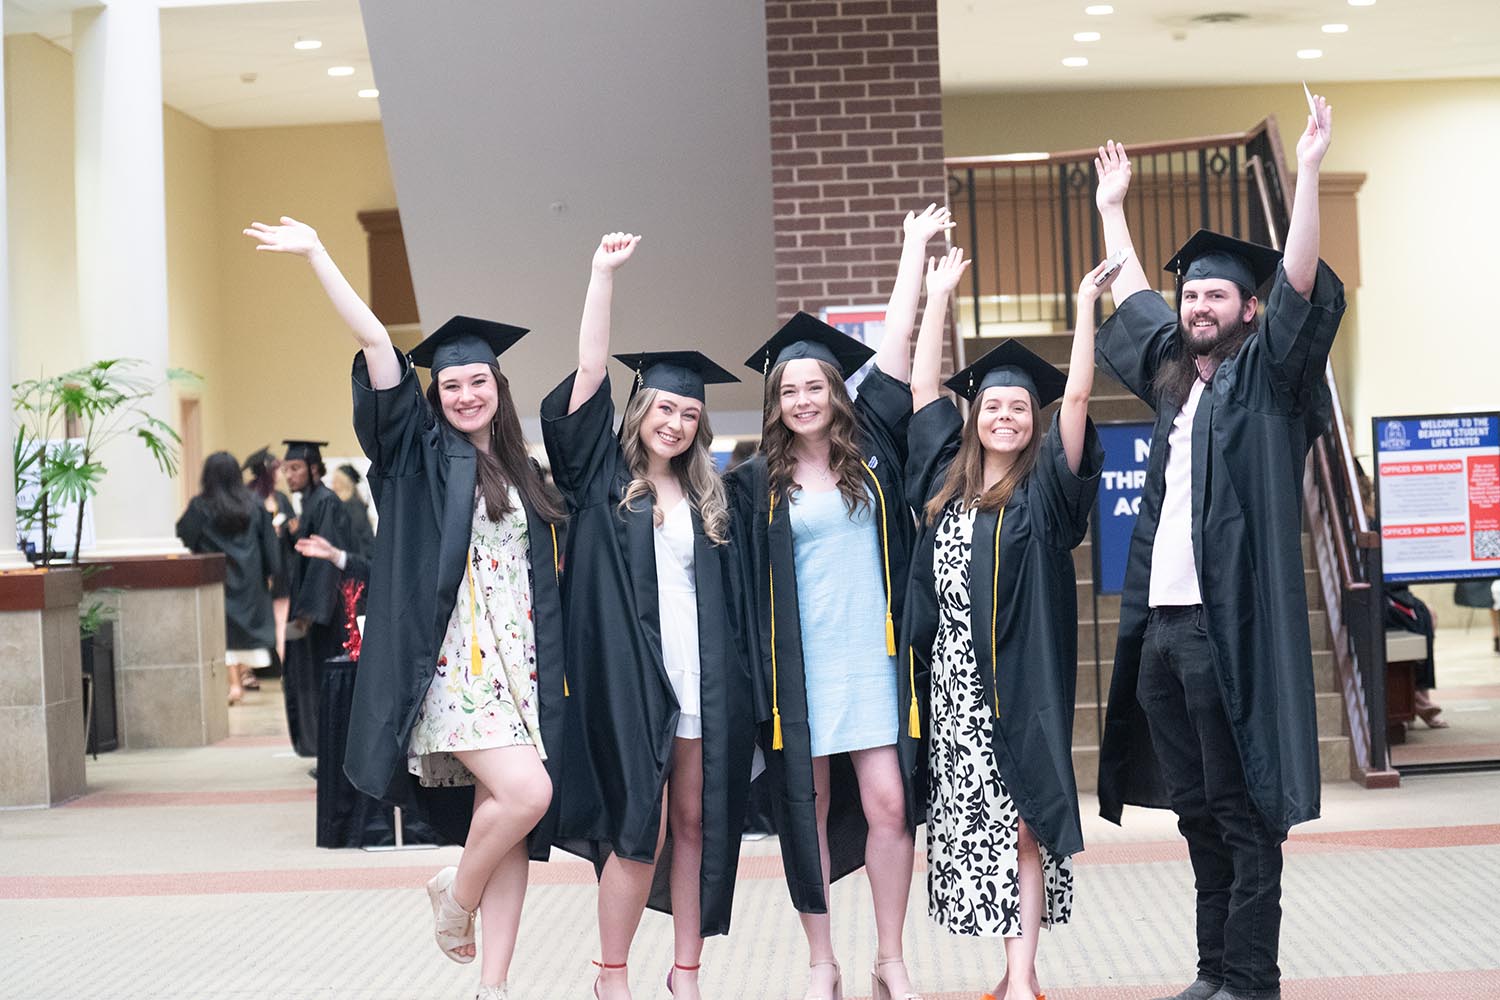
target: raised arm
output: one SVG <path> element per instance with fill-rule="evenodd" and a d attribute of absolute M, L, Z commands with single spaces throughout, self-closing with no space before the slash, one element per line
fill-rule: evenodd
<path fill-rule="evenodd" d="M 578 368 L 569 403 L 568 413 L 574 412 L 594 395 L 605 378 L 608 361 L 614 272 L 631 256 L 641 236 L 616 232 L 604 235 L 593 256 L 590 281 L 586 293 L 579 334 Z"/>
<path fill-rule="evenodd" d="M 1127 251 L 1128 255 L 1113 282 L 1114 301 L 1118 304 L 1137 292 L 1151 287 L 1133 247 L 1124 208 L 1124 201 L 1131 179 L 1131 164 L 1123 145 L 1110 140 L 1099 149 L 1094 162 L 1098 178 L 1096 201 L 1104 233 L 1107 253 L 1111 255 L 1122 249 Z"/>
<path fill-rule="evenodd" d="M 276 227 L 253 221 L 243 233 L 258 241 L 256 250 L 295 254 L 306 258 L 335 309 L 354 335 L 365 355 L 372 388 L 383 389 L 395 386 L 401 378 L 402 369 L 386 329 L 355 291 L 334 263 L 313 228 L 284 215 Z"/>
<path fill-rule="evenodd" d="M 1124 266 L 1100 284 L 1095 283 L 1109 265 L 1106 259 L 1082 278 L 1077 294 L 1076 321 L 1067 377 L 1060 409 L 1057 417 L 1062 444 L 1069 468 L 1075 475 L 1079 471 L 1085 446 L 1088 412 L 1095 369 L 1095 306 L 1104 290 L 1118 280 Z"/>
<path fill-rule="evenodd" d="M 927 255 L 926 246 L 933 237 L 952 228 L 954 224 L 948 208 L 932 203 L 920 213 L 908 212 L 903 222 L 904 240 L 896 279 L 886 311 L 883 339 L 877 353 L 876 362 L 881 371 L 901 381 L 907 381 L 910 371 L 910 338 L 914 326 L 923 278 L 923 263 Z"/>
<path fill-rule="evenodd" d="M 929 259 L 926 275 L 927 300 L 919 332 L 911 373 L 911 384 L 914 411 L 918 411 L 939 398 L 941 390 L 940 375 L 943 336 L 950 298 L 971 261 L 963 260 L 963 249 L 955 247 L 942 257 Z"/>
<path fill-rule="evenodd" d="M 1318 115 L 1309 114 L 1306 127 L 1299 139 L 1296 150 L 1298 165 L 1293 209 L 1284 251 L 1283 264 L 1288 283 L 1305 299 L 1311 296 L 1317 271 L 1320 236 L 1319 213 L 1319 176 L 1321 163 L 1331 142 L 1331 107 L 1322 95 L 1314 95 L 1312 99 Z"/>

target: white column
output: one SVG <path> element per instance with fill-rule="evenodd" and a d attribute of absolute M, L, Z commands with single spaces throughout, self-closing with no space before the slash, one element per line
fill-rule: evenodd
<path fill-rule="evenodd" d="M 80 333 L 86 361 L 130 356 L 145 361 L 153 373 L 164 374 L 168 363 L 168 334 L 162 90 L 159 15 L 157 0 L 114 0 L 104 7 L 73 12 L 75 107 L 75 166 Z M 109 469 L 93 507 L 96 541 L 86 558 L 183 552 L 174 534 L 177 500 L 171 479 L 160 471 L 138 440 L 121 437 L 100 458 Z M 176 424 L 171 393 L 164 389 L 146 407 L 155 416 Z"/>
<path fill-rule="evenodd" d="M 15 516 L 12 436 L 14 432 L 12 410 L 9 404 L 11 377 L 12 343 L 9 322 L 8 220 L 7 209 L 6 172 L 0 169 L 0 388 L 5 392 L 5 405 L 0 406 L 0 478 L 0 571 L 26 568 L 28 563 L 16 545 L 17 536 Z M 0 44 L 0 164 L 5 163 L 4 67 L 3 44 Z M 3 5 L 0 5 L 0 40 L 3 40 Z"/>

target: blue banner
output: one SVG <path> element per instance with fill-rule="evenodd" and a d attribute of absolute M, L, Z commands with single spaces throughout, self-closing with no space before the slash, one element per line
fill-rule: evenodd
<path fill-rule="evenodd" d="M 1139 510 L 1146 476 L 1153 422 L 1130 422 L 1097 426 L 1104 450 L 1104 456 L 1095 522 L 1094 552 L 1096 591 L 1101 594 L 1119 594 L 1123 588 L 1130 539 Z"/>

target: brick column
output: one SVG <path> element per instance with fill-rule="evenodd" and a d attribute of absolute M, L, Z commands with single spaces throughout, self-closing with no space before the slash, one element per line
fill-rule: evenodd
<path fill-rule="evenodd" d="M 849 0 L 842 2 L 772 2 L 766 4 L 777 302 L 778 318 L 831 305 L 883 303 L 888 298 L 900 255 L 902 218 L 907 210 L 946 200 L 939 70 L 936 0 Z"/>

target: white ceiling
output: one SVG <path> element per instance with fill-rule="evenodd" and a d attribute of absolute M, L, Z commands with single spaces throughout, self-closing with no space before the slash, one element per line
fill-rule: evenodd
<path fill-rule="evenodd" d="M 1492 0 L 1378 0 L 1373 6 L 1353 7 L 1341 0 L 1114 0 L 1115 14 L 1100 17 L 1083 14 L 1087 0 L 939 0 L 942 73 L 945 92 L 1266 83 L 1294 80 L 1388 80 L 1500 76 L 1500 4 Z M 374 86 L 358 0 L 165 0 L 161 16 L 166 103 L 215 128 L 379 120 L 378 101 L 356 97 L 357 90 Z M 69 12 L 80 0 L 4 0 L 5 33 L 34 32 L 68 48 L 71 29 Z M 1243 13 L 1249 18 L 1230 24 L 1202 24 L 1193 18 L 1221 13 Z M 291 48 L 298 36 L 321 38 L 323 48 L 305 53 Z M 328 66 L 354 65 L 353 77 L 329 78 Z M 1074 32 L 1100 31 L 1101 41 L 1074 43 Z M 1066 68 L 1061 59 L 1080 55 L 1090 59 L 1086 68 Z M 1349 24 L 1346 35 L 1323 34 L 1322 23 Z M 1297 49 L 1322 48 L 1322 59 L 1298 60 Z"/>

